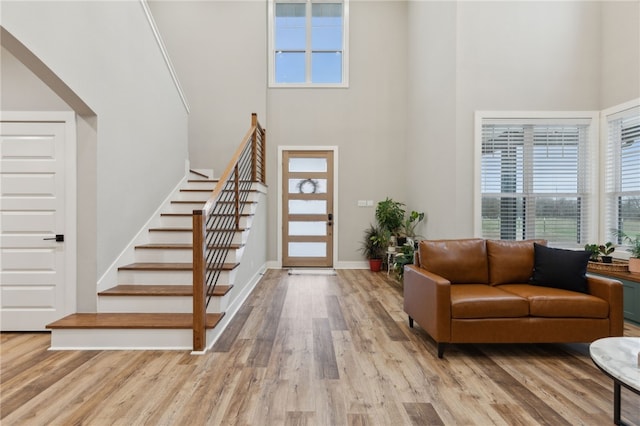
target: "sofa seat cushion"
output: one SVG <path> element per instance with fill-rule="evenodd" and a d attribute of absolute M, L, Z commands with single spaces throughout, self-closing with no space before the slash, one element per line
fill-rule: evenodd
<path fill-rule="evenodd" d="M 497 287 L 503 290 L 528 300 L 530 315 L 537 317 L 562 318 L 592 318 L 599 319 L 608 318 L 609 312 L 609 306 L 606 301 L 597 297 L 591 295 L 568 290 L 549 287 L 544 287 L 526 284 L 505 284 Z"/>
<path fill-rule="evenodd" d="M 451 314 L 454 319 L 462 319 L 499 318 L 514 318 L 525 317 L 529 315 L 529 303 L 526 298 L 503 290 L 498 287 L 495 287 L 484 284 L 457 284 L 450 287 L 451 301 Z"/>

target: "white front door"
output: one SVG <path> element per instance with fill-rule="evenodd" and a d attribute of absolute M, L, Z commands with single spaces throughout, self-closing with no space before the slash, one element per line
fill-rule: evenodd
<path fill-rule="evenodd" d="M 67 285 L 75 292 L 75 283 L 65 283 L 67 246 L 65 242 L 59 241 L 65 234 L 65 132 L 69 131 L 65 122 L 12 122 L 2 121 L 0 125 L 0 286 L 1 331 L 44 330 L 46 325 L 66 314 L 75 307 L 70 307 Z"/>

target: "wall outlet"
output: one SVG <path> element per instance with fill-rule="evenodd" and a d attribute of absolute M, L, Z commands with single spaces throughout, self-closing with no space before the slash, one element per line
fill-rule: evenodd
<path fill-rule="evenodd" d="M 366 207 L 366 200 L 358 200 L 357 203 L 358 207 Z"/>
<path fill-rule="evenodd" d="M 366 204 L 368 207 L 372 207 L 374 204 L 373 205 L 373 200 L 368 200 L 367 199 Z"/>

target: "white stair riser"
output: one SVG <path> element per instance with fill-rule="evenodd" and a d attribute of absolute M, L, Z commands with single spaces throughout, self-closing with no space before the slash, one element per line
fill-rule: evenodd
<path fill-rule="evenodd" d="M 169 213 L 187 213 L 192 214 L 194 209 L 201 209 L 204 205 L 204 203 L 170 203 L 170 204 L 166 212 Z M 257 206 L 256 203 L 250 202 L 244 204 L 241 209 L 241 214 L 255 214 Z"/>
<path fill-rule="evenodd" d="M 191 263 L 193 257 L 191 249 L 152 249 L 138 248 L 135 252 L 135 260 L 139 263 L 158 263 L 162 262 L 171 263 Z M 226 262 L 233 263 L 239 262 L 244 249 L 242 248 L 229 250 L 226 258 Z"/>
<path fill-rule="evenodd" d="M 212 192 L 206 191 L 180 191 L 173 200 L 188 201 L 201 201 L 206 202 L 211 196 Z"/>
<path fill-rule="evenodd" d="M 149 232 L 149 237 L 150 243 L 181 244 L 191 244 L 193 236 L 192 232 L 182 231 L 161 231 L 155 231 Z M 233 244 L 245 244 L 248 237 L 248 230 L 240 232 L 235 232 L 232 241 Z"/>
<path fill-rule="evenodd" d="M 51 350 L 76 349 L 100 349 L 104 350 L 113 349 L 124 349 L 193 350 L 193 331 L 189 329 L 54 329 L 51 333 Z"/>
<path fill-rule="evenodd" d="M 191 296 L 99 296 L 98 303 L 98 312 L 105 313 L 154 313 L 158 312 L 169 313 L 193 313 L 193 302 Z M 226 310 L 229 300 L 228 292 L 226 296 L 216 296 L 212 297 L 207 310 L 210 313 L 224 312 Z"/>
<path fill-rule="evenodd" d="M 121 284 L 148 285 L 190 285 L 193 283 L 192 276 L 192 271 L 150 271 L 128 270 L 122 270 L 118 272 L 118 282 Z M 219 276 L 218 283 L 223 284 L 232 284 L 236 274 L 236 270 L 230 271 L 221 271 Z"/>
<path fill-rule="evenodd" d="M 185 189 L 196 189 L 203 190 L 201 189 L 212 191 L 214 190 L 216 183 L 217 182 L 197 181 L 193 181 L 191 182 L 187 182 L 187 183 L 184 188 Z"/>
<path fill-rule="evenodd" d="M 187 227 L 191 228 L 193 220 L 192 215 L 188 216 L 161 216 L 160 223 L 160 227 Z M 244 228 L 246 227 L 250 227 L 252 220 L 252 216 L 240 216 L 240 227 Z"/>
<path fill-rule="evenodd" d="M 180 191 L 173 200 L 176 201 L 201 201 L 206 202 L 211 197 L 212 193 L 211 191 Z M 257 201 L 258 195 L 256 191 L 250 191 L 247 195 L 246 201 Z M 223 199 L 229 199 L 228 195 L 227 197 L 223 197 Z M 243 197 L 239 197 L 242 199 Z"/>
<path fill-rule="evenodd" d="M 169 263 L 191 263 L 193 258 L 191 249 L 151 249 L 139 248 L 135 250 L 135 261 L 139 263 L 160 263 L 164 262 Z"/>

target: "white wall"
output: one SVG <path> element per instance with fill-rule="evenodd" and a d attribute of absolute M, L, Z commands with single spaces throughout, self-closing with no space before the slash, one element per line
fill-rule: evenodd
<path fill-rule="evenodd" d="M 87 297 L 95 297 L 95 283 L 184 174 L 184 165 L 187 158 L 187 114 L 161 55 L 141 5 L 138 1 L 116 2 L 105 1 L 77 2 L 52 1 L 40 2 L 2 1 L 1 24 L 43 62 L 96 113 L 96 117 L 79 125 L 79 160 L 96 158 L 94 168 L 89 171 L 85 162 L 78 166 L 78 181 L 85 179 L 81 173 L 89 173 L 88 182 L 95 182 L 94 192 L 97 196 L 96 231 L 97 271 L 94 283 L 79 282 L 79 286 L 93 286 L 93 293 L 87 291 Z M 97 131 L 97 146 L 89 147 L 83 145 L 82 135 Z M 78 301 L 80 307 L 93 307 L 96 300 Z M 3 103 L 2 107 L 13 108 L 20 105 Z M 81 251 L 77 262 L 84 262 Z"/>
<path fill-rule="evenodd" d="M 408 182 L 423 182 L 413 189 L 411 199 L 427 206 L 429 217 L 426 235 L 431 238 L 467 237 L 473 235 L 474 142 L 473 128 L 474 110 L 600 110 L 601 104 L 602 23 L 601 2 L 410 2 L 409 22 L 410 56 L 415 58 L 409 70 L 411 93 L 409 98 L 412 117 L 427 115 L 426 125 L 415 118 L 409 124 L 408 151 L 416 151 L 408 177 Z M 635 97 L 632 86 L 616 96 L 627 100 Z M 626 33 L 634 32 L 628 27 Z"/>
<path fill-rule="evenodd" d="M 640 97 L 640 1 L 608 1 L 602 3 L 602 52 L 601 69 L 602 75 L 601 98 L 601 109 L 605 109 L 625 102 Z"/>
<path fill-rule="evenodd" d="M 405 172 L 405 147 L 407 120 L 407 90 L 406 67 L 407 59 L 406 2 L 388 1 L 351 1 L 350 6 L 350 87 L 346 89 L 297 89 L 271 88 L 268 93 L 268 121 L 267 126 L 270 149 L 269 170 L 276 170 L 276 146 L 339 146 L 338 193 L 338 210 L 335 220 L 338 230 L 338 257 L 340 261 L 363 260 L 359 250 L 363 232 L 370 222 L 374 222 L 374 208 L 357 207 L 357 200 L 381 200 L 388 196 L 400 201 L 406 201 Z M 276 223 L 277 199 L 270 197 L 270 226 L 268 254 L 270 259 L 279 258 L 276 249 Z M 269 184 L 275 190 L 275 172 L 271 172 Z"/>
<path fill-rule="evenodd" d="M 351 1 L 350 41 L 352 48 L 350 55 L 351 88 L 347 89 L 267 89 L 267 1 L 255 1 L 152 1 L 150 5 L 192 107 L 190 126 L 190 159 L 194 166 L 211 168 L 211 163 L 219 175 L 247 128 L 250 112 L 258 112 L 260 120 L 267 130 L 268 162 L 268 258 L 273 261 L 279 256 L 276 249 L 277 185 L 277 146 L 282 145 L 313 145 L 340 146 L 339 214 L 336 218 L 340 230 L 338 246 L 339 260 L 362 260 L 358 250 L 363 229 L 373 218 L 373 208 L 357 208 L 357 199 L 381 200 L 388 195 L 400 200 L 405 198 L 404 175 L 407 106 L 406 101 L 406 2 L 390 1 Z"/>
<path fill-rule="evenodd" d="M 9 51 L 2 47 L 0 50 L 0 87 L 2 95 L 0 98 L 0 110 L 5 111 L 72 111 L 71 107 L 67 104 Z"/>
<path fill-rule="evenodd" d="M 163 38 L 191 107 L 189 127 L 189 150 L 191 166 L 195 168 L 214 169 L 217 176 L 221 174 L 250 125 L 251 113 L 257 113 L 262 125 L 266 123 L 266 1 L 186 1 L 150 0 L 149 5 Z"/>

